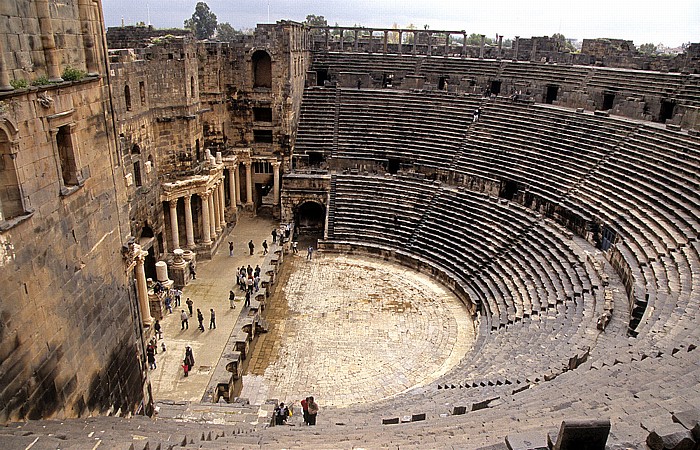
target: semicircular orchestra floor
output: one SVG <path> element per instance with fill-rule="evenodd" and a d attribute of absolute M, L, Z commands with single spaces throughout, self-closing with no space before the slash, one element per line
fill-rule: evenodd
<path fill-rule="evenodd" d="M 332 254 L 314 254 L 313 261 L 307 261 L 305 252 L 286 259 L 288 278 L 267 307 L 266 317 L 270 324 L 270 332 L 261 336 L 244 377 L 240 397 L 248 398 L 253 405 L 274 398 L 290 404 L 312 394 L 322 405 L 339 407 L 376 401 L 433 381 L 445 373 L 470 351 L 475 337 L 473 321 L 462 304 L 450 291 L 428 276 L 380 259 Z"/>

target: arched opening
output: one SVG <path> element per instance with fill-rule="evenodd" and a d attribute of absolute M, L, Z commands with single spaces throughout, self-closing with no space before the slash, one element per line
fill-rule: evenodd
<path fill-rule="evenodd" d="M 134 155 L 139 155 L 141 152 L 140 148 L 138 144 L 134 144 L 131 149 L 131 154 Z"/>
<path fill-rule="evenodd" d="M 252 56 L 254 88 L 271 88 L 272 81 L 271 64 L 271 58 L 267 52 L 258 49 Z"/>
<path fill-rule="evenodd" d="M 314 201 L 306 201 L 297 207 L 295 213 L 295 232 L 302 236 L 308 237 L 312 240 L 322 238 L 325 226 L 325 217 L 326 215 L 325 206 Z"/>
<path fill-rule="evenodd" d="M 24 212 L 19 184 L 10 142 L 6 133 L 0 129 L 0 221 L 7 220 L 22 215 Z"/>
<path fill-rule="evenodd" d="M 125 85 L 124 90 L 124 97 L 127 111 L 131 111 L 132 109 L 131 97 L 130 93 L 130 89 L 128 85 Z"/>

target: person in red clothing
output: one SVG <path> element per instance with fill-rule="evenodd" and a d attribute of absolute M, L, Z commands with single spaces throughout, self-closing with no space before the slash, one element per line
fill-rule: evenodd
<path fill-rule="evenodd" d="M 308 397 L 306 398 L 300 402 L 302 408 L 304 424 L 308 426 Z"/>

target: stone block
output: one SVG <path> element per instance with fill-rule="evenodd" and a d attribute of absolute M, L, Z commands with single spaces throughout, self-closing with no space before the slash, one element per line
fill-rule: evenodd
<path fill-rule="evenodd" d="M 467 407 L 465 406 L 456 406 L 454 407 L 453 408 L 452 415 L 462 415 L 467 413 Z"/>
<path fill-rule="evenodd" d="M 398 417 L 393 417 L 395 418 L 386 418 L 382 419 L 382 424 L 384 425 L 395 424 L 399 424 L 400 421 Z"/>
<path fill-rule="evenodd" d="M 673 422 L 681 424 L 682 426 L 691 431 L 696 441 L 700 440 L 700 410 L 695 409 L 691 409 L 674 413 L 672 417 Z"/>
<path fill-rule="evenodd" d="M 544 432 L 532 432 L 528 433 L 524 433 L 512 436 L 508 435 L 505 440 L 506 445 L 509 450 L 548 450 L 546 435 Z"/>
<path fill-rule="evenodd" d="M 691 432 L 681 425 L 677 423 L 661 424 L 652 429 L 647 437 L 646 443 L 651 450 L 693 450 L 696 444 Z"/>

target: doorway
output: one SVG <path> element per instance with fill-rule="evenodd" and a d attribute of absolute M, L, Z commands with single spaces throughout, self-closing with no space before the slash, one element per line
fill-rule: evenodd
<path fill-rule="evenodd" d="M 548 85 L 547 88 L 545 102 L 547 104 L 551 104 L 555 101 L 557 100 L 559 86 L 553 85 Z"/>
<path fill-rule="evenodd" d="M 613 106 L 615 98 L 615 94 L 613 93 L 604 93 L 603 96 L 603 105 L 602 110 L 609 110 L 613 108 Z"/>
<path fill-rule="evenodd" d="M 668 100 L 662 100 L 661 104 L 659 116 L 659 122 L 664 123 L 668 120 L 671 120 L 673 117 L 675 112 L 676 104 L 675 102 Z"/>
<path fill-rule="evenodd" d="M 490 85 L 490 91 L 492 95 L 496 95 L 500 94 L 501 90 L 501 83 L 503 83 L 499 80 L 491 80 Z"/>
<path fill-rule="evenodd" d="M 510 201 L 514 198 L 518 191 L 519 187 L 517 182 L 512 180 L 506 180 L 502 183 L 500 192 L 499 193 L 499 197 Z"/>

